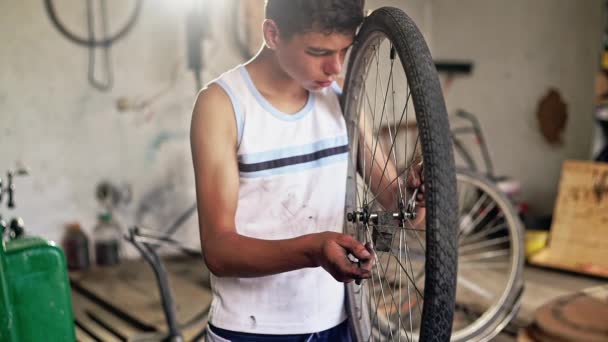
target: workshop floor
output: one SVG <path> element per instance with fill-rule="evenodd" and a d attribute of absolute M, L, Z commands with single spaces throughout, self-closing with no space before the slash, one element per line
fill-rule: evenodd
<path fill-rule="evenodd" d="M 158 309 L 159 297 L 153 274 L 149 266 L 143 261 L 124 262 L 119 269 L 103 269 L 92 272 L 71 274 L 77 333 L 79 341 L 95 340 L 90 338 L 91 333 L 104 341 L 119 340 L 136 336 L 153 336 L 156 331 L 166 330 L 163 313 Z M 524 274 L 525 280 L 525 289 L 521 308 L 515 320 L 498 336 L 493 340 L 501 342 L 516 341 L 518 331 L 532 321 L 535 310 L 552 299 L 577 292 L 583 289 L 608 284 L 606 280 L 534 267 L 526 266 Z M 206 323 L 206 310 L 209 306 L 211 295 L 209 289 L 208 272 L 201 261 L 190 259 L 181 259 L 166 261 L 167 268 L 171 273 L 171 284 L 181 324 L 189 324 L 184 331 L 185 337 L 190 340 L 198 335 Z"/>

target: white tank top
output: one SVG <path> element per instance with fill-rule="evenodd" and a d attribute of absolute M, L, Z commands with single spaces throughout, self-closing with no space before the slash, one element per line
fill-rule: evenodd
<path fill-rule="evenodd" d="M 348 148 L 347 132 L 338 98 L 339 87 L 335 84 L 318 92 L 310 92 L 306 105 L 296 114 L 285 114 L 273 107 L 258 91 L 244 66 L 239 66 L 214 80 L 229 95 L 236 116 L 238 139 L 238 161 L 240 176 L 238 203 L 235 220 L 237 233 L 254 238 L 273 240 L 294 238 L 302 235 L 327 231 L 341 232 L 343 227 Z M 301 334 L 322 331 L 342 323 L 346 318 L 344 303 L 344 284 L 337 282 L 323 267 L 302 269 L 259 278 L 219 278 L 211 275 L 213 297 L 209 320 L 215 326 L 229 330 L 260 334 Z"/>

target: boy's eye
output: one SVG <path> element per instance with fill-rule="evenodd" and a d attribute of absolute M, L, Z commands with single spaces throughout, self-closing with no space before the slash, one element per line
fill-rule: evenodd
<path fill-rule="evenodd" d="M 323 51 L 308 50 L 307 53 L 313 56 L 327 56 L 331 55 L 331 52 Z"/>

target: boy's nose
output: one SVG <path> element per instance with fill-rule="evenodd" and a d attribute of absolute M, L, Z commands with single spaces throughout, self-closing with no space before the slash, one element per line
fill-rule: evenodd
<path fill-rule="evenodd" d="M 342 58 L 337 54 L 332 56 L 326 61 L 326 62 L 324 66 L 324 71 L 326 75 L 330 76 L 339 75 L 342 69 Z"/>

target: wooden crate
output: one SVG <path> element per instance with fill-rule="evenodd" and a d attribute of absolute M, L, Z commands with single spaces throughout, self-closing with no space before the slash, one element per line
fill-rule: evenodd
<path fill-rule="evenodd" d="M 566 161 L 563 166 L 550 236 L 549 247 L 530 257 L 531 264 L 557 268 L 604 277 L 608 277 L 608 163 L 601 163 L 577 161 Z"/>

